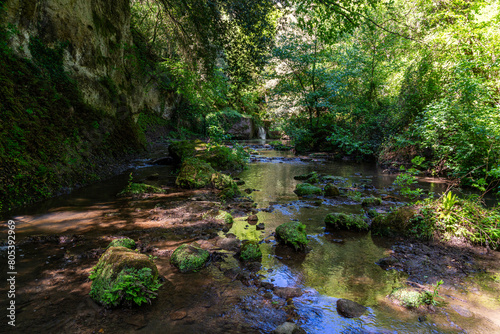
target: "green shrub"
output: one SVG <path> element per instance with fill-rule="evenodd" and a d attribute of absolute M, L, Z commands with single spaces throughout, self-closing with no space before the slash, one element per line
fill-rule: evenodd
<path fill-rule="evenodd" d="M 95 300 L 107 307 L 114 307 L 121 304 L 130 305 L 134 303 L 140 306 L 143 302 L 151 304 L 151 300 L 157 297 L 156 291 L 163 285 L 153 276 L 151 268 L 143 268 L 138 270 L 134 268 L 126 268 L 121 271 L 113 282 L 100 278 L 104 269 L 97 269 L 91 272 L 89 279 L 93 281 L 91 287 L 90 296 Z"/>

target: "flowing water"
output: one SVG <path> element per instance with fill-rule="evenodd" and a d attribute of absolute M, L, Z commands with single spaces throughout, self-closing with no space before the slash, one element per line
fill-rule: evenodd
<path fill-rule="evenodd" d="M 254 240 L 260 242 L 263 258 L 259 273 L 265 282 L 269 282 L 278 287 L 300 288 L 305 294 L 294 299 L 299 325 L 309 333 L 487 333 L 493 333 L 500 328 L 499 304 L 494 301 L 487 308 L 490 320 L 498 316 L 498 324 L 487 323 L 479 316 L 464 316 L 452 311 L 438 312 L 419 322 L 419 315 L 388 303 L 386 297 L 394 287 L 401 286 L 407 276 L 396 270 L 384 271 L 374 262 L 389 255 L 393 240 L 376 237 L 368 233 L 354 233 L 325 230 L 324 218 L 329 212 L 368 213 L 357 201 L 348 197 L 309 199 L 299 199 L 293 192 L 297 183 L 294 176 L 314 171 L 323 174 L 345 177 L 344 187 L 358 188 L 363 197 L 371 195 L 385 198 L 381 211 L 388 210 L 390 206 L 401 204 L 393 185 L 396 176 L 385 173 L 373 163 L 362 164 L 313 158 L 302 159 L 290 153 L 267 150 L 260 150 L 248 169 L 236 175 L 246 182 L 243 188 L 254 189 L 250 196 L 257 204 L 259 223 L 265 223 L 265 230 L 259 230 L 244 217 L 237 218 L 230 231 L 242 240 Z M 16 219 L 18 235 L 83 234 L 94 240 L 101 248 L 110 241 L 103 236 L 157 226 L 150 219 L 136 220 L 134 214 L 145 212 L 143 207 L 131 205 L 115 196 L 127 183 L 128 173 L 112 179 L 30 207 L 23 208 L 7 218 Z M 214 289 L 224 279 L 211 272 L 186 275 L 171 273 L 166 280 L 181 282 L 173 289 L 177 294 L 160 295 L 149 311 L 147 324 L 141 327 L 143 332 L 162 332 L 170 328 L 171 333 L 195 332 L 220 333 L 229 331 L 214 325 L 189 323 L 183 327 L 169 327 L 172 321 L 161 320 L 163 312 L 184 308 L 199 315 L 198 322 L 203 322 L 202 314 L 210 307 L 213 314 L 247 314 L 253 314 L 253 328 L 258 328 L 258 332 L 269 332 L 275 325 L 258 304 L 249 304 L 243 308 L 238 300 L 249 300 L 256 291 L 237 292 L 238 286 L 229 285 L 235 294 L 241 293 L 240 299 L 236 299 L 231 303 L 225 300 L 219 308 L 210 305 L 201 307 L 185 301 L 193 297 L 193 291 L 210 286 Z M 293 219 L 306 224 L 309 241 L 309 252 L 297 253 L 275 243 L 272 233 L 278 225 Z M 42 245 L 32 250 L 32 255 L 19 252 L 26 277 L 19 284 L 27 284 L 56 258 L 64 257 L 64 248 L 48 251 Z M 155 184 L 172 184 L 175 176 L 173 167 L 144 165 L 134 170 L 134 178 L 141 180 L 152 174 L 159 174 Z M 337 313 L 336 302 L 341 298 L 353 300 L 368 307 L 368 312 L 359 318 L 352 319 L 344 318 Z M 424 179 L 419 185 L 427 191 L 438 193 L 446 191 L 447 183 L 437 179 Z M 476 304 L 476 313 L 485 311 L 479 304 L 494 297 L 481 290 L 485 297 Z M 167 261 L 160 258 L 157 263 L 161 272 L 170 272 Z M 456 291 L 447 291 L 452 300 L 462 300 L 467 297 Z M 170 200 L 188 200 L 191 194 L 178 196 Z M 162 245 L 172 246 L 175 242 L 166 240 Z M 206 300 L 205 292 L 199 292 L 201 300 Z M 231 327 L 233 332 L 245 332 L 241 329 Z M 156 208 L 155 203 L 143 204 Z"/>

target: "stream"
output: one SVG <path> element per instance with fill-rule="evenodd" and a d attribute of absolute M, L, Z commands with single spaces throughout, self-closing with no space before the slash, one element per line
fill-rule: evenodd
<path fill-rule="evenodd" d="M 367 233 L 357 233 L 325 229 L 324 217 L 333 211 L 367 215 L 369 208 L 362 207 L 359 197 L 375 196 L 383 198 L 382 205 L 375 208 L 379 212 L 389 212 L 391 207 L 405 203 L 392 184 L 397 176 L 386 173 L 374 164 L 332 160 L 320 155 L 297 157 L 291 153 L 271 150 L 261 142 L 249 142 L 256 151 L 247 170 L 233 175 L 246 182 L 240 189 L 246 189 L 253 203 L 221 203 L 211 190 L 180 190 L 175 187 L 175 167 L 166 165 L 150 165 L 148 160 L 136 161 L 132 170 L 113 178 L 37 204 L 19 209 L 4 218 L 16 221 L 16 303 L 17 307 L 16 330 L 20 332 L 99 333 L 269 333 L 286 321 L 296 322 L 306 333 L 500 333 L 500 283 L 491 281 L 491 274 L 500 274 L 499 255 L 478 250 L 474 254 L 474 274 L 457 281 L 447 281 L 439 291 L 447 304 L 425 314 L 395 305 L 386 298 L 394 288 L 404 285 L 410 275 L 401 270 L 384 270 L 375 262 L 394 253 L 394 244 L 406 244 L 406 240 L 377 237 Z M 153 256 L 163 279 L 158 298 L 151 305 L 107 311 L 89 298 L 90 284 L 87 277 L 106 245 L 116 236 L 127 236 L 139 241 L 140 251 Z M 293 176 L 311 172 L 344 177 L 341 187 L 358 190 L 342 197 L 298 198 L 293 191 L 298 182 Z M 199 273 L 181 274 L 168 262 L 171 252 L 181 244 L 193 241 L 212 252 L 212 261 Z M 306 224 L 309 243 L 307 253 L 295 252 L 277 243 L 272 235 L 276 227 L 292 219 Z M 244 265 L 237 260 L 232 247 L 224 247 L 234 239 L 258 241 L 263 255 L 261 266 Z M 166 194 L 131 199 L 115 197 L 127 184 L 130 171 L 135 180 L 165 187 Z M 369 308 L 360 318 L 345 318 L 338 314 L 335 303 L 341 298 L 350 299 Z M 219 209 L 232 211 L 236 219 L 232 225 L 222 227 L 205 221 L 205 212 Z M 443 179 L 420 179 L 419 186 L 427 192 L 442 193 L 448 188 Z M 7 261 L 4 224 L 0 249 L 3 263 Z M 13 332 L 4 319 L 0 327 L 0 332 Z M 422 280 L 434 284 L 440 277 L 426 277 Z M 249 214 L 256 214 L 259 221 L 247 221 Z M 0 285 L 2 297 L 7 293 L 7 286 Z M 264 223 L 264 229 L 257 229 L 257 223 Z M 299 292 L 290 297 L 289 291 Z"/>

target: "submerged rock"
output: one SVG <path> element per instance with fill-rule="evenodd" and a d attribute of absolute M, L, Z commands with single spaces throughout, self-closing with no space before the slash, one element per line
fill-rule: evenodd
<path fill-rule="evenodd" d="M 294 323 L 289 322 L 285 322 L 277 327 L 272 333 L 275 334 L 305 334 L 306 332 L 296 324 Z"/>
<path fill-rule="evenodd" d="M 302 289 L 298 288 L 286 287 L 274 287 L 273 291 L 276 296 L 286 299 L 292 298 L 299 297 L 303 295 L 303 293 Z"/>
<path fill-rule="evenodd" d="M 92 281 L 90 296 L 97 302 L 106 306 L 116 306 L 122 303 L 130 304 L 134 302 L 140 305 L 144 302 L 148 302 L 157 296 L 155 292 L 159 287 L 158 276 L 158 270 L 152 259 L 145 255 L 137 252 L 125 247 L 109 247 L 92 270 L 90 277 Z M 134 285 L 140 285 L 145 288 L 137 292 L 128 288 Z"/>
<path fill-rule="evenodd" d="M 204 266 L 207 261 L 209 257 L 209 252 L 200 248 L 196 243 L 189 244 L 184 244 L 178 247 L 172 254 L 170 262 L 182 272 L 188 272 L 192 271 L 195 272 L 199 270 Z"/>
<path fill-rule="evenodd" d="M 338 187 L 330 183 L 329 183 L 324 187 L 325 196 L 336 197 L 340 195 L 340 191 L 339 191 Z"/>
<path fill-rule="evenodd" d="M 188 158 L 183 161 L 180 172 L 176 180 L 177 185 L 183 188 L 202 188 L 208 185 L 212 180 L 212 176 L 216 171 L 207 163 L 196 158 Z"/>
<path fill-rule="evenodd" d="M 327 227 L 331 227 L 336 229 L 358 231 L 365 231 L 369 229 L 368 223 L 363 220 L 360 215 L 349 214 L 339 213 L 329 213 L 325 218 L 325 223 Z"/>
<path fill-rule="evenodd" d="M 295 181 L 296 180 L 300 180 L 302 181 L 307 180 L 313 178 L 313 179 L 318 177 L 318 175 L 317 173 L 313 171 L 313 172 L 296 176 L 294 176 Z"/>
<path fill-rule="evenodd" d="M 283 244 L 293 247 L 296 251 L 305 249 L 305 247 L 308 243 L 306 231 L 306 226 L 300 222 L 292 221 L 279 225 L 276 229 L 276 236 L 277 240 Z"/>
<path fill-rule="evenodd" d="M 318 187 L 312 185 L 308 183 L 304 183 L 300 184 L 297 184 L 296 188 L 293 192 L 298 196 L 317 195 L 321 195 L 322 193 L 322 189 Z"/>
<path fill-rule="evenodd" d="M 261 251 L 258 243 L 254 241 L 247 241 L 242 244 L 240 254 L 240 259 L 246 262 L 255 261 L 261 261 L 262 259 L 262 253 Z"/>
<path fill-rule="evenodd" d="M 337 312 L 341 315 L 347 318 L 354 318 L 359 317 L 364 314 L 367 310 L 367 308 L 353 301 L 345 299 L 341 299 L 337 300 Z"/>
<path fill-rule="evenodd" d="M 392 256 L 384 258 L 383 258 L 379 260 L 379 261 L 375 263 L 380 266 L 383 270 L 398 268 L 402 268 L 402 264 L 399 261 L 399 260 Z"/>

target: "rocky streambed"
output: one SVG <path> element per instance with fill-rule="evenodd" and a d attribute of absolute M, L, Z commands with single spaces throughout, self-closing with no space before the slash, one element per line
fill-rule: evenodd
<path fill-rule="evenodd" d="M 119 198 L 114 196 L 127 185 L 128 173 L 103 183 L 16 213 L 11 218 L 17 223 L 17 332 L 112 333 L 116 332 L 173 333 L 295 333 L 299 332 L 316 333 L 491 333 L 500 332 L 500 324 L 498 292 L 500 288 L 498 253 L 461 245 L 446 245 L 377 237 L 369 232 L 352 232 L 325 228 L 324 217 L 333 212 L 357 214 L 370 221 L 369 211 L 386 212 L 403 201 L 392 187 L 393 177 L 370 165 L 331 161 L 328 155 L 295 156 L 289 153 L 272 151 L 269 146 L 255 145 L 249 168 L 237 175 L 244 196 L 222 202 L 216 189 L 182 190 L 175 186 L 175 170 L 172 166 L 145 165 L 133 171 L 133 179 L 163 187 L 163 194 L 145 194 Z M 89 273 L 111 241 L 124 236 L 135 240 L 139 252 L 154 258 L 162 285 L 151 305 L 109 309 L 95 303 L 90 297 Z M 293 177 L 312 172 L 337 177 L 341 180 L 339 196 L 297 197 L 293 190 L 301 182 Z M 182 273 L 170 263 L 172 252 L 181 245 L 194 242 L 210 254 L 208 262 L 199 272 Z M 416 291 L 431 291 L 439 280 L 445 281 L 438 291 L 445 304 L 408 309 L 389 297 L 394 289 L 407 288 Z M 278 226 L 291 220 L 305 223 L 309 242 L 306 249 L 298 252 L 277 242 L 274 232 Z M 262 261 L 242 261 L 239 255 L 242 242 L 255 241 L 262 252 Z M 374 206 L 362 206 L 363 198 L 380 197 L 381 202 Z M 437 193 L 444 185 L 437 183 L 422 183 L 422 187 Z M 229 222 L 220 215 L 222 211 L 231 213 L 234 222 Z M 7 257 L 3 247 L 1 255 Z"/>

